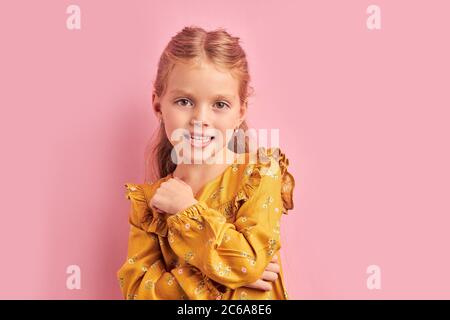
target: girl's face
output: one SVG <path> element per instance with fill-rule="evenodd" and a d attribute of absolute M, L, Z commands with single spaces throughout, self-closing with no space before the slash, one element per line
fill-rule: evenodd
<path fill-rule="evenodd" d="M 214 65 L 208 62 L 203 61 L 197 64 L 176 63 L 170 74 L 165 93 L 161 98 L 153 94 L 153 104 L 157 117 L 163 120 L 168 139 L 174 147 L 189 151 L 185 154 L 181 151 L 185 162 L 187 157 L 190 163 L 201 163 L 215 155 L 224 154 L 227 150 L 227 144 L 233 130 L 238 127 L 244 119 L 246 108 L 241 105 L 239 97 L 239 81 L 229 72 L 219 69 Z M 224 161 L 224 159 L 217 158 L 216 161 Z"/>

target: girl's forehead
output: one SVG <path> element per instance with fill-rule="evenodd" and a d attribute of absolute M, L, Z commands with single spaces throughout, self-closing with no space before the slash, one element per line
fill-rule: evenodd
<path fill-rule="evenodd" d="M 175 63 L 172 69 L 172 74 L 179 76 L 177 77 L 184 76 L 211 76 L 220 78 L 233 79 L 232 70 L 221 67 L 209 62 L 203 62 L 179 63 Z"/>
<path fill-rule="evenodd" d="M 239 81 L 233 75 L 231 71 L 222 69 L 210 63 L 193 64 L 176 63 L 174 66 L 169 76 L 167 89 L 169 93 L 175 93 L 178 91 L 185 91 L 192 92 L 201 90 L 202 92 L 209 91 L 219 92 L 221 94 L 235 95 L 239 87 Z"/>

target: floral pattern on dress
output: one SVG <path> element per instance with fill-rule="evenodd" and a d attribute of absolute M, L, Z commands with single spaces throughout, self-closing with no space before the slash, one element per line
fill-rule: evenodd
<path fill-rule="evenodd" d="M 245 284 L 251 276 L 253 280 L 263 263 L 268 263 L 280 248 L 280 216 L 293 208 L 292 193 L 294 185 L 293 177 L 287 170 L 288 161 L 283 154 L 276 157 L 273 149 L 258 152 L 258 162 L 250 164 L 233 164 L 215 188 L 205 188 L 198 203 L 176 214 L 168 216 L 157 214 L 149 208 L 150 199 L 161 180 L 156 183 L 136 184 L 127 183 L 127 198 L 132 201 L 129 250 L 126 261 L 118 272 L 119 286 L 127 299 L 287 299 L 287 292 L 284 287 L 281 274 L 272 290 L 267 293 L 263 293 L 255 289 L 242 289 L 237 283 Z"/>

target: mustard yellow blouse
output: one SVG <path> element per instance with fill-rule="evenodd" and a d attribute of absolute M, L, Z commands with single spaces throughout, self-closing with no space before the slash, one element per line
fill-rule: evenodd
<path fill-rule="evenodd" d="M 219 176 L 207 183 L 197 195 L 197 203 L 173 215 L 160 213 L 150 207 L 149 203 L 154 193 L 161 183 L 171 178 L 172 173 L 153 183 L 136 184 L 126 183 L 126 197 L 132 201 L 129 218 L 130 228 L 128 244 L 128 257 L 117 273 L 121 290 L 125 299 L 223 299 L 228 300 L 251 299 L 289 299 L 284 282 L 279 253 L 278 260 L 281 271 L 277 280 L 272 283 L 272 291 L 263 291 L 242 286 L 252 283 L 261 278 L 264 270 L 281 247 L 280 238 L 280 220 L 282 214 L 293 208 L 293 198 L 294 178 L 287 170 L 289 162 L 279 148 L 261 148 L 251 156 L 247 153 L 240 157 Z"/>

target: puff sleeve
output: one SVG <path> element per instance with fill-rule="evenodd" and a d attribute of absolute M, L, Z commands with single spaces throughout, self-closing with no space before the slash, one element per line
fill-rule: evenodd
<path fill-rule="evenodd" d="M 127 189 L 126 197 L 131 200 L 131 205 L 129 218 L 130 228 L 128 244 L 128 252 L 126 261 L 117 272 L 120 288 L 125 299 L 178 299 L 182 298 L 184 292 L 174 276 L 169 272 L 166 271 L 161 251 L 157 234 L 144 231 L 141 222 L 143 217 L 147 215 L 148 208 L 144 192 L 142 185 L 132 184 L 129 183 L 125 185 Z"/>
<path fill-rule="evenodd" d="M 202 200 L 167 219 L 169 243 L 176 254 L 194 266 L 211 279 L 233 289 L 252 283 L 259 279 L 275 253 L 280 249 L 280 219 L 282 214 L 293 208 L 292 191 L 294 184 L 293 177 L 287 171 L 288 162 L 284 155 L 278 150 L 279 157 L 274 157 L 274 150 L 270 149 L 266 152 L 259 152 L 257 163 L 247 165 L 241 187 L 233 201 L 236 212 L 236 219 L 234 223 L 228 223 L 222 213 L 207 206 Z M 290 185 L 283 187 L 287 180 Z"/>

